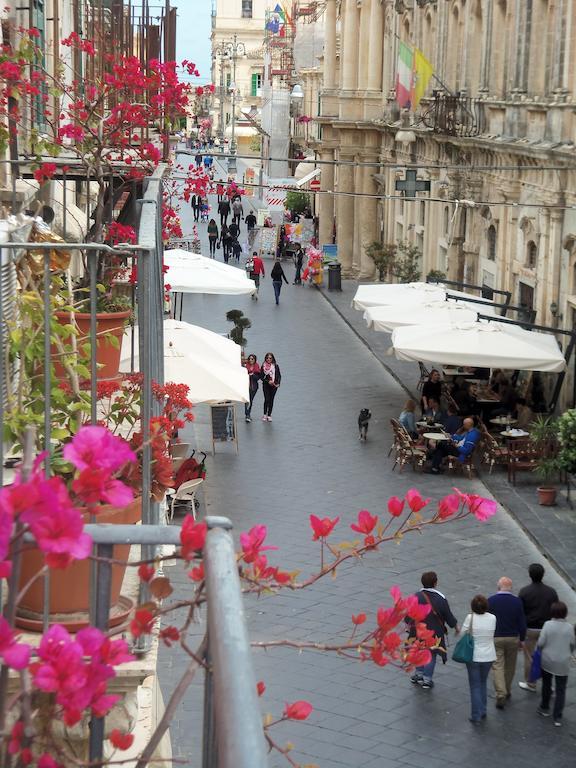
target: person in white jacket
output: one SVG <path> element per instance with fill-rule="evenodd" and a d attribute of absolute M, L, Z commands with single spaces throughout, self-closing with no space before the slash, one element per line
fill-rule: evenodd
<path fill-rule="evenodd" d="M 555 696 L 553 712 L 554 725 L 558 727 L 562 726 L 562 716 L 565 703 L 566 690 L 570 663 L 570 658 L 576 647 L 576 641 L 574 627 L 566 620 L 567 614 L 567 605 L 563 602 L 559 601 L 552 604 L 550 610 L 551 620 L 545 622 L 536 645 L 541 649 L 542 694 L 541 703 L 538 711 L 541 716 L 550 717 L 549 707 L 552 689 L 552 679 L 555 678 Z"/>
<path fill-rule="evenodd" d="M 477 724 L 486 718 L 487 710 L 487 682 L 490 670 L 496 658 L 496 653 L 494 641 L 494 634 L 496 626 L 496 617 L 488 611 L 488 601 L 485 596 L 478 594 L 472 599 L 471 604 L 472 613 L 467 615 L 461 629 L 462 634 L 470 631 L 474 641 L 473 661 L 466 664 L 468 673 L 471 701 L 471 711 L 470 722 Z"/>

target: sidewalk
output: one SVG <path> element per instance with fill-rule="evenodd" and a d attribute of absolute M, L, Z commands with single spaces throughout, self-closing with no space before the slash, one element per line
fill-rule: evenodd
<path fill-rule="evenodd" d="M 536 498 L 537 479 L 529 473 L 523 473 L 515 487 L 508 482 L 506 472 L 501 468 L 495 468 L 492 475 L 483 469 L 480 478 L 489 490 L 516 520 L 545 556 L 562 574 L 572 588 L 576 591 L 576 510 L 572 510 L 567 502 L 565 494 L 559 492 L 557 507 L 543 507 L 538 504 Z M 342 292 L 327 290 L 324 285 L 321 289 L 322 294 L 338 313 L 406 392 L 407 396 L 417 400 L 416 387 L 419 377 L 418 364 L 399 360 L 387 353 L 391 346 L 390 335 L 369 330 L 363 319 L 363 313 L 352 308 L 351 303 L 358 285 L 358 281 L 342 280 Z"/>

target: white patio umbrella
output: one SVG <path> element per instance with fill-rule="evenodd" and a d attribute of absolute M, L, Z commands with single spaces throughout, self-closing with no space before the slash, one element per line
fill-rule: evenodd
<path fill-rule="evenodd" d="M 408 326 L 396 328 L 392 334 L 393 349 L 398 359 L 446 365 L 466 366 L 552 372 L 562 372 L 566 366 L 565 360 L 556 340 L 553 335 L 523 329 L 517 326 L 496 322 L 479 321 L 471 323 L 449 323 L 432 326 Z"/>
<path fill-rule="evenodd" d="M 379 306 L 392 306 L 427 303 L 431 301 L 441 301 L 445 299 L 446 293 L 444 287 L 433 284 L 415 282 L 403 284 L 376 284 L 360 285 L 352 301 L 353 308 L 359 310 L 365 310 L 370 307 Z"/>
<path fill-rule="evenodd" d="M 475 322 L 479 312 L 486 314 L 493 314 L 488 307 L 487 311 L 484 306 L 465 302 L 455 302 L 451 300 L 404 306 L 386 306 L 368 307 L 364 314 L 364 319 L 368 327 L 375 331 L 391 333 L 397 327 L 420 325 L 428 326 L 448 323 Z"/>
<path fill-rule="evenodd" d="M 165 275 L 165 284 L 170 284 L 172 293 L 196 293 L 234 295 L 253 294 L 257 290 L 254 281 L 248 278 L 245 271 L 210 258 L 181 249 L 171 249 L 164 252 L 164 264 L 169 267 L 168 271 Z"/>
<path fill-rule="evenodd" d="M 190 387 L 189 398 L 194 403 L 215 403 L 226 400 L 248 402 L 249 398 L 249 378 L 246 370 L 241 364 L 241 348 L 229 339 L 201 327 L 175 320 L 166 320 L 164 324 L 164 368 L 166 381 L 186 384 Z M 124 334 L 121 368 L 128 371 L 130 365 L 130 334 Z M 137 338 L 134 346 L 138 350 Z"/>

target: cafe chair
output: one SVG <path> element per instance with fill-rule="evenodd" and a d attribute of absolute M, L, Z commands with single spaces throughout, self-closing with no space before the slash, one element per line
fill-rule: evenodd
<path fill-rule="evenodd" d="M 534 471 L 538 465 L 538 461 L 540 457 L 541 451 L 534 441 L 529 438 L 521 438 L 511 441 L 508 449 L 509 453 L 508 466 L 508 480 L 514 485 L 516 485 L 516 473 L 519 471 Z"/>
<path fill-rule="evenodd" d="M 460 461 L 458 457 L 456 456 L 449 455 L 445 457 L 444 462 L 447 470 L 451 472 L 458 473 L 467 474 L 468 478 L 472 477 L 474 470 L 474 460 L 477 448 L 475 448 L 470 455 L 465 458 L 464 461 Z"/>
<path fill-rule="evenodd" d="M 405 465 L 410 464 L 413 470 L 423 467 L 426 457 L 426 451 L 417 446 L 415 442 L 401 425 L 395 432 L 395 440 L 394 444 L 395 452 L 395 461 L 391 471 L 393 471 L 398 464 L 400 473 L 402 472 Z"/>
<path fill-rule="evenodd" d="M 173 521 L 175 506 L 178 504 L 183 504 L 190 509 L 186 509 L 193 515 L 194 520 L 196 520 L 196 506 L 197 502 L 195 496 L 196 492 L 201 484 L 203 483 L 203 478 L 199 478 L 183 482 L 176 491 L 172 498 L 170 506 L 169 522 Z"/>
<path fill-rule="evenodd" d="M 485 427 L 482 430 L 481 463 L 489 465 L 489 474 L 492 474 L 494 464 L 507 465 L 509 461 L 509 452 L 508 448 L 497 441 L 494 436 L 490 434 Z"/>

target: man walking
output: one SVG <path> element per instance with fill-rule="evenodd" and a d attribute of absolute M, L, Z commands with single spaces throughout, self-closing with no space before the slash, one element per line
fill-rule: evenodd
<path fill-rule="evenodd" d="M 252 300 L 257 300 L 258 296 L 260 281 L 260 277 L 265 278 L 265 270 L 263 260 L 258 256 L 258 252 L 254 250 L 251 260 L 248 261 L 248 265 L 250 265 L 249 276 L 254 282 L 256 286 L 256 293 L 252 295 Z"/>
<path fill-rule="evenodd" d="M 232 203 L 233 222 L 240 228 L 240 221 L 244 214 L 243 207 L 240 197 L 235 198 Z"/>
<path fill-rule="evenodd" d="M 519 687 L 526 691 L 536 692 L 536 683 L 529 680 L 532 658 L 543 624 L 551 618 L 551 607 L 553 603 L 558 602 L 558 595 L 554 589 L 543 583 L 543 579 L 545 571 L 544 567 L 538 563 L 534 563 L 529 566 L 528 572 L 532 583 L 522 588 L 519 593 L 519 597 L 522 602 L 527 626 L 524 648 L 524 681 L 519 682 Z"/>
<path fill-rule="evenodd" d="M 218 204 L 218 212 L 220 215 L 221 222 L 221 226 L 226 225 L 228 217 L 230 213 L 230 202 L 226 199 L 222 199 Z"/>
<path fill-rule="evenodd" d="M 411 682 L 426 690 L 434 687 L 433 678 L 437 657 L 441 656 L 444 664 L 447 659 L 446 641 L 447 629 L 446 625 L 454 629 L 457 634 L 459 630 L 457 621 L 450 609 L 447 599 L 441 592 L 437 590 L 438 578 L 435 572 L 431 571 L 423 573 L 421 577 L 422 589 L 416 594 L 419 604 L 429 604 L 431 609 L 424 621 L 428 630 L 432 630 L 439 644 L 432 651 L 431 661 L 427 664 L 416 668 L 414 675 L 410 678 Z M 416 636 L 415 622 L 411 621 L 409 636 L 412 638 Z"/>
<path fill-rule="evenodd" d="M 518 650 L 523 644 L 526 633 L 526 623 L 523 605 L 521 599 L 512 593 L 512 581 L 507 577 L 501 577 L 498 582 L 498 592 L 488 598 L 489 611 L 496 616 L 496 628 L 494 636 L 494 640 L 496 651 L 496 660 L 493 665 L 494 683 L 496 695 L 496 707 L 503 710 L 506 702 L 511 696 L 511 689 L 516 669 Z"/>
<path fill-rule="evenodd" d="M 256 231 L 255 226 L 256 228 L 257 220 L 252 210 L 245 216 L 245 221 L 247 228 L 248 239 L 249 247 L 253 246 Z"/>

